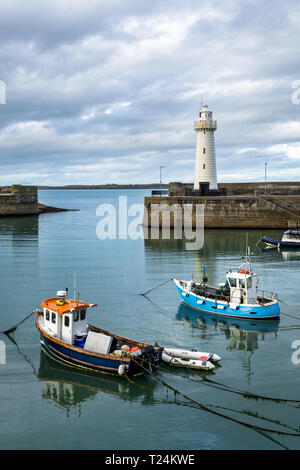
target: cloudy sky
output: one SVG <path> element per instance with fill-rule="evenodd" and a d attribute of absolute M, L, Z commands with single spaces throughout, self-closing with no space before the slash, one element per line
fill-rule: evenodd
<path fill-rule="evenodd" d="M 16 183 L 45 185 L 72 184 L 141 183 L 158 182 L 159 167 L 164 164 L 163 181 L 193 181 L 196 134 L 192 127 L 201 106 L 201 99 L 208 104 L 218 122 L 218 129 L 215 134 L 218 174 L 218 181 L 264 181 L 264 162 L 268 162 L 268 179 L 275 181 L 300 180 L 300 75 L 299 44 L 300 4 L 294 1 L 260 0 L 150 0 L 1 0 L 0 8 L 0 185 Z M 4 84 L 6 89 L 6 105 L 4 101 Z"/>

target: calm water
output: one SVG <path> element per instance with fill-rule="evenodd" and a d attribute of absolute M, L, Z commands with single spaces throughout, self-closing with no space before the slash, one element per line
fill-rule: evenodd
<path fill-rule="evenodd" d="M 95 212 L 100 203 L 118 203 L 118 195 L 127 195 L 129 203 L 141 202 L 150 191 L 121 191 L 105 190 L 69 191 L 40 191 L 40 202 L 67 208 L 75 208 L 81 211 L 45 214 L 38 217 L 0 218 L 1 295 L 0 332 L 21 320 L 45 299 L 68 287 L 72 293 L 75 271 L 80 298 L 100 305 L 90 313 L 90 323 L 131 338 L 175 347 L 194 348 L 218 353 L 224 359 L 213 373 L 193 372 L 162 367 L 158 374 L 163 380 L 200 403 L 242 421 L 263 427 L 289 432 L 299 428 L 300 411 L 294 404 L 257 400 L 210 386 L 203 379 L 208 378 L 239 390 L 247 390 L 261 395 L 299 400 L 300 366 L 292 363 L 292 342 L 300 339 L 300 321 L 282 315 L 280 322 L 265 323 L 229 321 L 199 314 L 180 305 L 175 288 L 171 282 L 150 293 L 148 300 L 138 294 L 174 276 L 181 278 L 199 277 L 201 263 L 205 264 L 210 283 L 222 282 L 226 271 L 239 265 L 245 250 L 245 231 L 205 231 L 205 247 L 199 252 L 185 251 L 183 241 L 149 240 L 98 240 L 95 227 L 100 219 Z M 41 354 L 38 334 L 32 317 L 17 329 L 12 343 L 5 335 L 0 335 L 6 351 L 6 364 L 0 364 L 0 449 L 261 449 L 300 448 L 300 438 L 283 436 L 272 433 L 266 435 L 194 407 L 186 406 L 160 383 L 151 377 L 140 377 L 132 384 L 121 378 L 86 375 L 59 365 Z M 300 252 L 260 251 L 255 244 L 264 232 L 254 231 L 249 233 L 255 271 L 259 274 L 261 287 L 278 292 L 279 297 L 300 308 L 299 295 L 299 280 Z M 300 317 L 300 313 L 282 305 L 283 311 Z"/>

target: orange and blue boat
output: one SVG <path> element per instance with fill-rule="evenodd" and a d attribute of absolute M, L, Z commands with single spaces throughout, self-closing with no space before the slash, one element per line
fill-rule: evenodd
<path fill-rule="evenodd" d="M 75 367 L 98 373 L 105 373 L 123 376 L 134 376 L 149 372 L 155 372 L 159 366 L 161 358 L 161 351 L 151 345 L 122 337 L 88 324 L 87 319 L 89 309 L 96 307 L 98 305 L 77 300 L 67 299 L 67 291 L 58 291 L 56 297 L 46 299 L 41 303 L 42 310 L 38 310 L 36 314 L 36 326 L 40 334 L 41 347 L 45 349 L 51 356 L 68 366 Z"/>

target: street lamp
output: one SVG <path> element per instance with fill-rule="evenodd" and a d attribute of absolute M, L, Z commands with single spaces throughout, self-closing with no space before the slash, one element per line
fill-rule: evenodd
<path fill-rule="evenodd" d="M 267 194 L 267 182 L 266 184 L 267 178 L 267 164 L 269 163 L 265 162 L 265 197 Z"/>
<path fill-rule="evenodd" d="M 162 168 L 166 168 L 165 167 L 163 164 L 161 167 L 160 165 L 160 197 L 161 195 L 161 191 L 162 191 L 161 187 L 162 183 L 162 176 L 161 175 L 162 171 L 161 173 Z"/>

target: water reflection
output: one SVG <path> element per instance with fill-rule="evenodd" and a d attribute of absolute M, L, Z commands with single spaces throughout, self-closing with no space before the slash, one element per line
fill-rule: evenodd
<path fill-rule="evenodd" d="M 180 304 L 176 315 L 176 319 L 181 321 L 191 328 L 195 328 L 200 331 L 199 338 L 207 340 L 212 339 L 218 333 L 224 334 L 228 342 L 227 346 L 227 350 L 240 350 L 253 352 L 259 348 L 259 341 L 264 341 L 266 333 L 272 333 L 274 338 L 277 338 L 277 332 L 280 321 L 251 321 L 243 319 L 227 318 L 216 315 L 209 314 L 191 309 L 183 304 Z"/>
<path fill-rule="evenodd" d="M 13 239 L 20 239 L 21 236 L 27 239 L 37 239 L 39 231 L 39 215 L 33 215 L 32 216 L 6 217 L 0 217 L 0 236 L 9 236 Z"/>
<path fill-rule="evenodd" d="M 42 348 L 40 358 L 40 363 L 38 373 L 38 377 L 40 381 L 44 382 L 44 388 L 42 394 L 42 398 L 66 410 L 68 417 L 71 409 L 75 409 L 79 417 L 81 414 L 81 404 L 86 401 L 94 399 L 98 393 L 104 393 L 117 396 L 122 399 L 128 401 L 133 401 L 140 400 L 142 405 L 154 404 L 153 394 L 157 383 L 146 377 L 137 377 L 133 379 L 135 383 L 131 383 L 123 378 L 89 373 L 69 367 L 51 358 Z"/>

